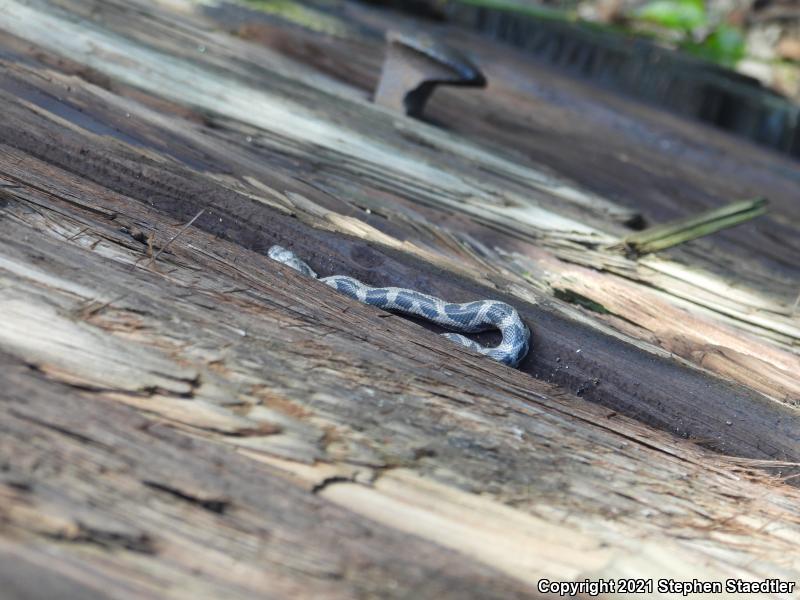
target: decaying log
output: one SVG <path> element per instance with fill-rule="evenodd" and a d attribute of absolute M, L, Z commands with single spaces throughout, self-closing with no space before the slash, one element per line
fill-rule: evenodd
<path fill-rule="evenodd" d="M 429 108 L 436 125 L 410 120 L 371 104 L 363 86 L 379 71 L 382 27 L 403 21 L 353 4 L 342 8 L 359 28 L 328 12 L 328 35 L 290 27 L 312 56 L 338 56 L 355 43 L 373 52 L 352 67 L 302 60 L 285 38 L 272 49 L 218 31 L 246 9 L 212 2 L 0 0 L 0 384 L 0 583 L 13 599 L 55 593 L 65 598 L 436 597 L 471 598 L 536 597 L 538 580 L 628 577 L 720 580 L 799 579 L 800 491 L 794 486 L 800 454 L 799 321 L 790 308 L 796 296 L 798 207 L 790 202 L 797 175 L 783 159 L 717 134 L 693 131 L 680 121 L 556 76 L 534 91 L 504 71 L 508 63 L 533 76 L 540 68 L 505 50 L 477 43 L 472 48 L 491 85 L 487 91 L 437 92 Z M 459 301 L 491 296 L 514 303 L 533 328 L 533 352 L 519 370 L 505 368 L 450 343 L 422 325 L 357 303 L 263 255 L 274 242 L 291 247 L 322 274 L 346 273 L 371 284 L 402 285 Z M 637 221 L 662 222 L 725 203 L 744 180 L 772 201 L 767 218 L 663 252 L 635 259 L 613 248 Z M 674 147 L 649 146 L 633 125 L 691 147 L 691 161 L 664 172 Z M 257 41 L 291 25 L 254 15 L 248 37 Z M 569 103 L 599 107 L 576 122 Z M 461 45 L 468 34 L 444 29 L 440 34 Z M 509 133 L 513 121 L 541 136 Z"/>

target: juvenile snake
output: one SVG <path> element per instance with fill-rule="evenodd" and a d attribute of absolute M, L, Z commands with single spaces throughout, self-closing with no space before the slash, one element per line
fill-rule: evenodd
<path fill-rule="evenodd" d="M 391 287 L 374 288 L 348 276 L 336 275 L 320 278 L 308 265 L 289 250 L 277 245 L 268 250 L 268 257 L 292 268 L 305 275 L 319 280 L 358 301 L 390 311 L 421 317 L 444 327 L 467 333 L 473 333 L 495 328 L 502 333 L 502 341 L 497 347 L 486 347 L 458 333 L 446 333 L 440 334 L 448 339 L 509 366 L 516 367 L 528 352 L 530 332 L 515 309 L 506 303 L 490 300 L 477 301 L 466 303 L 448 303 L 436 297 L 405 288 Z"/>

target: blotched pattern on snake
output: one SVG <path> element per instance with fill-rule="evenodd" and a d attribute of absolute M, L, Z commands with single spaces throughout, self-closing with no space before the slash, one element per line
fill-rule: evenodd
<path fill-rule="evenodd" d="M 268 250 L 269 257 L 290 267 L 305 275 L 319 280 L 358 301 L 386 310 L 420 317 L 447 328 L 467 333 L 473 333 L 496 328 L 502 333 L 502 342 L 497 347 L 486 347 L 458 333 L 442 333 L 446 338 L 509 366 L 516 367 L 529 351 L 530 332 L 515 309 L 504 302 L 489 300 L 476 301 L 467 303 L 450 303 L 433 296 L 408 289 L 395 287 L 372 287 L 348 276 L 336 275 L 320 278 L 308 265 L 289 250 L 277 245 Z"/>

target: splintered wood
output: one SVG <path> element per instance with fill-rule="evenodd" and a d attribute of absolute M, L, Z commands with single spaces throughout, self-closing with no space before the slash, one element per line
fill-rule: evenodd
<path fill-rule="evenodd" d="M 800 459 L 800 322 L 791 309 L 798 292 L 796 166 L 762 150 L 549 73 L 511 52 L 444 26 L 438 34 L 471 50 L 491 83 L 488 91 L 437 91 L 426 110 L 436 127 L 372 105 L 366 86 L 378 76 L 385 28 L 411 26 L 403 18 L 348 2 L 327 10 L 322 31 L 311 8 L 286 12 L 292 23 L 234 4 L 172 0 L 0 0 L 0 466 L 0 582 L 3 598 L 526 598 L 539 596 L 539 581 L 627 578 L 720 581 L 800 578 L 800 491 L 794 485 Z M 533 329 L 533 352 L 517 371 L 483 359 L 419 324 L 358 303 L 267 258 L 264 251 L 275 242 L 290 247 L 322 275 L 345 273 L 371 284 L 402 285 L 460 302 L 493 296 L 514 304 Z M 728 203 L 733 191 L 770 197 L 770 212 L 761 221 L 637 259 L 615 248 L 636 221 L 664 222 Z M 348 66 L 336 61 L 354 47 L 370 50 Z"/>

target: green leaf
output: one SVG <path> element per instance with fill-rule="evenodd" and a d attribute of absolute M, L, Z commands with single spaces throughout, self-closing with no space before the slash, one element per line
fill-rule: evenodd
<path fill-rule="evenodd" d="M 706 12 L 702 0 L 655 0 L 642 7 L 635 13 L 635 17 L 667 28 L 686 31 L 704 26 L 707 21 Z"/>
<path fill-rule="evenodd" d="M 684 49 L 696 55 L 732 68 L 745 55 L 745 38 L 740 30 L 729 25 L 721 24 L 701 43 L 688 43 L 681 45 Z"/>

